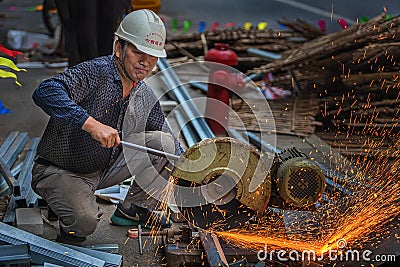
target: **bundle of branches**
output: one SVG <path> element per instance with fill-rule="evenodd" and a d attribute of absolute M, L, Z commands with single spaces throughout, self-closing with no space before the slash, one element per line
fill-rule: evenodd
<path fill-rule="evenodd" d="M 351 72 L 353 69 L 358 71 L 367 64 L 380 55 L 385 55 L 388 48 L 392 48 L 393 52 L 391 56 L 395 57 L 399 54 L 398 49 L 400 37 L 399 34 L 400 16 L 395 17 L 388 19 L 386 14 L 382 14 L 364 23 L 351 26 L 346 29 L 319 37 L 305 43 L 299 47 L 282 53 L 282 59 L 267 64 L 249 71 L 249 73 L 271 72 L 274 73 L 295 69 L 300 71 L 311 66 L 318 69 L 324 69 L 332 72 Z M 385 60 L 384 62 L 389 66 L 391 65 Z"/>
<path fill-rule="evenodd" d="M 291 22 L 291 21 L 284 17 L 282 18 L 284 19 L 276 21 L 280 24 L 283 25 L 288 28 L 292 29 L 295 33 L 296 31 L 309 40 L 315 39 L 316 38 L 324 34 L 321 30 L 313 26 L 303 19 L 299 18 L 297 18 L 295 22 Z"/>
<path fill-rule="evenodd" d="M 216 42 L 221 42 L 228 43 L 231 49 L 238 53 L 245 52 L 249 48 L 256 48 L 270 51 L 279 52 L 293 49 L 298 47 L 304 42 L 323 34 L 319 29 L 309 24 L 306 21 L 299 19 L 293 23 L 285 19 L 279 23 L 286 26 L 288 30 L 277 30 L 271 29 L 259 30 L 254 26 L 247 30 L 242 27 L 230 28 L 221 30 L 209 31 L 202 33 L 190 33 L 171 37 L 167 40 L 165 48 L 169 58 L 178 57 L 182 55 L 182 49 L 196 56 L 204 55 L 208 48 L 212 48 Z"/>
<path fill-rule="evenodd" d="M 293 87 L 294 75 L 303 90 L 316 89 L 319 94 L 320 112 L 316 119 L 323 122 L 323 126 L 317 128 L 317 134 L 332 146 L 338 148 L 345 155 L 379 157 L 384 153 L 386 157 L 394 158 L 399 157 L 399 153 L 394 153 L 399 149 L 392 142 L 399 133 L 400 125 L 399 103 L 400 73 L 400 67 L 397 60 L 400 54 L 400 16 L 389 18 L 384 13 L 364 23 L 354 25 L 344 30 L 316 38 L 303 44 L 301 47 L 282 53 L 282 58 L 250 71 L 248 73 L 260 73 L 269 72 L 273 74 L 272 86 Z"/>
<path fill-rule="evenodd" d="M 400 132 L 400 99 L 399 101 L 400 89 L 399 72 L 391 72 L 389 73 L 374 73 L 354 75 L 346 79 L 343 79 L 345 85 L 342 89 L 332 90 L 321 99 L 321 116 L 324 122 L 324 126 L 318 132 L 319 136 L 332 146 L 341 149 L 342 154 L 347 155 L 362 155 L 370 157 L 382 156 L 383 152 L 387 158 L 399 158 L 400 154 L 398 153 L 399 145 L 397 140 Z"/>
<path fill-rule="evenodd" d="M 315 127 L 323 125 L 315 119 L 319 111 L 319 101 L 313 93 L 304 93 L 297 97 L 287 97 L 267 102 L 274 120 L 266 113 L 267 104 L 265 99 L 246 99 L 246 102 L 240 99 L 232 99 L 230 104 L 232 108 L 232 112 L 234 112 L 239 116 L 240 120 L 234 119 L 235 117 L 231 114 L 229 118 L 229 127 L 233 129 L 255 131 L 270 132 L 300 136 L 307 136 L 315 132 Z"/>
<path fill-rule="evenodd" d="M 329 132 L 317 132 L 316 134 L 328 144 L 333 148 L 337 150 L 342 155 L 352 159 L 351 162 L 356 162 L 363 158 L 387 158 L 391 160 L 395 160 L 400 158 L 400 151 L 399 153 L 400 145 L 397 141 L 392 138 L 383 138 L 375 135 L 367 134 L 353 134 L 349 135 L 345 133 L 340 134 Z"/>

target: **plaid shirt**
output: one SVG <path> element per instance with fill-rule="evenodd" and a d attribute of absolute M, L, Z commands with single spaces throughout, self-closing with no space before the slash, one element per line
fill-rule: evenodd
<path fill-rule="evenodd" d="M 129 116 L 135 116 L 136 125 L 128 131 L 136 132 L 160 130 L 171 134 L 175 137 L 176 152 L 179 156 L 183 152 L 178 141 L 166 123 L 159 101 L 153 91 L 142 81 L 136 84 L 129 97 L 122 99 L 122 83 L 115 62 L 115 56 L 109 55 L 81 63 L 47 80 L 43 81 L 33 93 L 33 101 L 49 115 L 50 119 L 37 149 L 37 154 L 41 157 L 62 168 L 79 173 L 90 173 L 103 170 L 110 166 L 121 151 L 121 146 L 114 148 L 102 148 L 98 141 L 94 140 L 89 133 L 81 129 L 86 119 L 90 116 L 102 123 L 121 131 L 128 105 L 135 112 L 129 112 Z M 133 105 L 129 103 L 130 98 L 134 101 Z"/>

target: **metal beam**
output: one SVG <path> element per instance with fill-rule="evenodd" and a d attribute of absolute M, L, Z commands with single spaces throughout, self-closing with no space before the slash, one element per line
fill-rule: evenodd
<path fill-rule="evenodd" d="M 18 156 L 20 154 L 28 140 L 28 135 L 26 132 L 22 133 L 18 132 L 11 132 L 3 143 L 0 148 L 0 156 L 3 160 L 4 163 L 7 168 L 11 168 Z M 6 180 L 2 178 L 2 175 L 0 175 L 0 196 L 4 196 L 10 193 L 8 184 L 7 184 Z"/>
<path fill-rule="evenodd" d="M 74 266 L 85 267 L 97 267 L 105 266 L 105 261 L 96 258 L 54 242 L 48 240 L 14 227 L 8 225 L 4 223 L 0 223 L 0 241 L 13 245 L 29 244 L 30 250 L 30 254 L 32 258 L 31 264 L 43 264 L 46 262 L 70 267 Z"/>
<path fill-rule="evenodd" d="M 173 69 L 165 58 L 160 58 L 157 63 L 164 76 L 171 93 L 175 95 L 176 99 L 185 111 L 187 117 L 199 135 L 201 140 L 215 137 L 214 133 L 213 133 L 197 107 L 193 102 L 187 90 L 183 84 L 179 79 L 177 75 Z"/>
<path fill-rule="evenodd" d="M 207 259 L 210 267 L 228 267 L 229 265 L 224 254 L 221 246 L 217 236 L 213 233 L 212 232 L 199 229 L 199 234 L 201 242 L 203 246 L 203 248 L 207 256 Z"/>
<path fill-rule="evenodd" d="M 29 254 L 29 248 L 28 244 L 22 244 L 20 245 L 0 245 L 0 266 L 30 267 L 31 257 Z"/>
<path fill-rule="evenodd" d="M 0 173 L 4 181 L 5 181 L 8 186 L 9 191 L 5 189 L 3 192 L 11 192 L 15 195 L 19 195 L 20 193 L 20 189 L 18 181 L 15 178 L 11 173 L 10 169 L 8 167 L 1 157 L 0 158 Z"/>
<path fill-rule="evenodd" d="M 122 262 L 122 257 L 121 255 L 109 253 L 95 249 L 95 246 L 93 246 L 93 249 L 91 248 L 75 246 L 71 245 L 64 244 L 62 245 L 73 249 L 79 252 L 81 252 L 85 254 L 102 260 L 105 261 L 105 266 L 108 267 L 117 267 L 121 266 Z"/>

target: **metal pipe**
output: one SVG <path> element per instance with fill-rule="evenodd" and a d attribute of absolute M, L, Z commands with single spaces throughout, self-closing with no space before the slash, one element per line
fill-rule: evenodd
<path fill-rule="evenodd" d="M 247 84 L 251 82 L 254 82 L 254 80 L 259 80 L 263 78 L 265 74 L 264 72 L 260 73 L 253 73 L 248 76 L 245 76 L 244 78 L 244 82 Z"/>
<path fill-rule="evenodd" d="M 142 229 L 141 230 L 141 226 L 139 223 L 138 228 L 138 234 L 140 238 L 138 238 L 139 252 L 141 256 L 143 253 L 143 248 L 141 235 Z"/>
<path fill-rule="evenodd" d="M 249 138 L 252 141 L 258 146 L 263 149 L 265 149 L 278 154 L 282 152 L 281 150 L 270 144 L 263 141 L 262 141 L 260 137 L 253 133 L 248 131 L 244 131 L 244 132 Z"/>
<path fill-rule="evenodd" d="M 182 83 L 165 58 L 160 58 L 157 63 L 165 78 L 167 82 L 168 87 L 172 89 L 172 93 L 176 95 L 177 100 L 181 105 L 190 121 L 201 139 L 213 138 L 215 136 L 208 125 L 196 106 L 193 102 L 185 87 Z"/>
<path fill-rule="evenodd" d="M 179 110 L 175 110 L 174 113 L 174 115 L 178 124 L 180 129 L 181 129 L 183 135 L 188 146 L 190 147 L 197 143 L 197 142 L 194 137 L 194 134 L 192 133 L 188 124 L 186 124 L 182 115 Z"/>
<path fill-rule="evenodd" d="M 136 150 L 139 151 L 167 158 L 170 158 L 174 160 L 178 160 L 180 157 L 180 156 L 162 151 L 147 147 L 131 143 L 125 141 L 121 141 L 120 143 L 128 147 Z"/>
<path fill-rule="evenodd" d="M 247 53 L 252 54 L 257 56 L 266 58 L 274 60 L 277 60 L 282 58 L 282 55 L 274 53 L 259 49 L 253 48 L 248 48 L 247 51 Z"/>
<path fill-rule="evenodd" d="M 244 136 L 243 135 L 239 133 L 240 132 L 234 129 L 227 129 L 228 134 L 229 136 L 239 140 L 243 142 L 248 143 L 248 139 L 244 138 Z"/>
<path fill-rule="evenodd" d="M 194 81 L 190 80 L 189 82 L 191 85 L 192 86 L 200 90 L 204 93 L 207 93 L 208 89 L 208 88 L 207 84 L 206 84 L 202 82 Z"/>

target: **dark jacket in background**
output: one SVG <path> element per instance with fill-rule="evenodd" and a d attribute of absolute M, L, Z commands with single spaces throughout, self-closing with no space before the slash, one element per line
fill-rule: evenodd
<path fill-rule="evenodd" d="M 114 33 L 122 18 L 131 7 L 131 0 L 54 0 L 64 28 L 65 42 L 65 50 L 68 54 L 69 60 L 69 66 L 73 66 L 81 62 L 101 56 L 112 54 Z"/>

